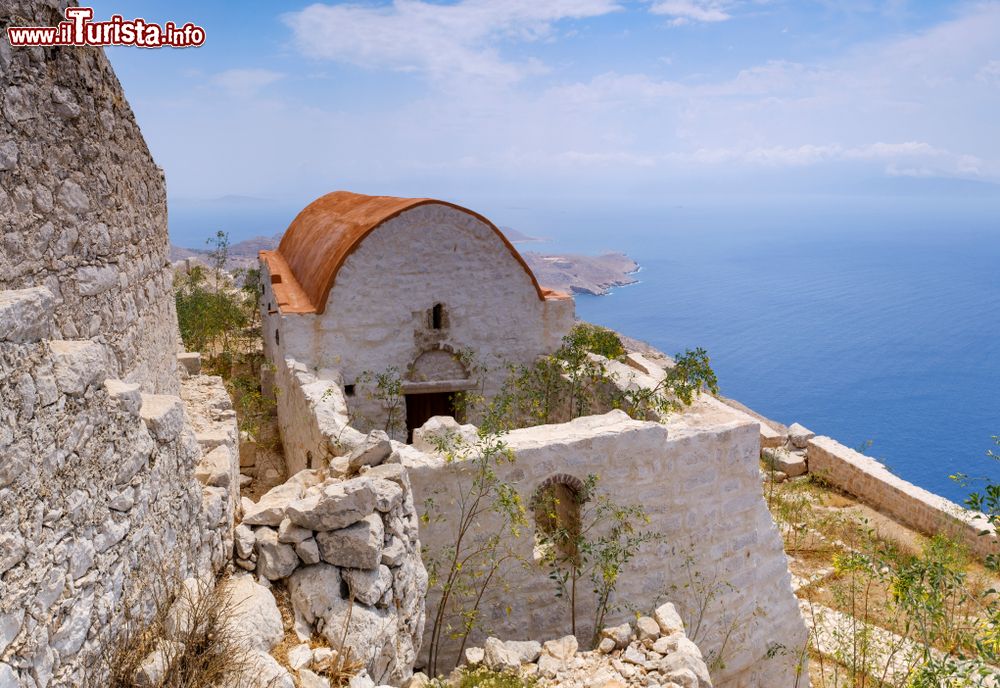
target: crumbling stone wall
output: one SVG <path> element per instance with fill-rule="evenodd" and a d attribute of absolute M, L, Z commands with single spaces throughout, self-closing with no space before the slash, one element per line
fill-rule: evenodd
<path fill-rule="evenodd" d="M 44 286 L 52 292 L 56 339 L 92 339 L 109 347 L 109 375 L 139 384 L 144 392 L 173 393 L 177 392 L 175 318 L 166 229 L 166 199 L 163 174 L 153 161 L 110 64 L 101 49 L 88 47 L 11 48 L 3 29 L 10 24 L 52 25 L 60 19 L 67 0 L 6 0 L 0 6 L 0 165 L 0 290 Z"/>
<path fill-rule="evenodd" d="M 421 560 L 417 514 L 407 473 L 386 437 L 370 436 L 333 469 L 300 471 L 253 503 L 246 501 L 242 523 L 236 528 L 235 562 L 238 567 L 255 573 L 263 581 L 282 581 L 287 586 L 299 637 L 304 641 L 318 635 L 336 649 L 343 641 L 373 680 L 380 684 L 403 685 L 411 674 L 424 630 L 427 573 Z"/>
<path fill-rule="evenodd" d="M 624 570 L 617 586 L 616 605 L 605 623 L 621 624 L 636 611 L 648 613 L 664 599 L 672 599 L 688 622 L 705 611 L 694 640 L 706 656 L 715 685 L 728 688 L 793 686 L 807 635 L 792 588 L 782 542 L 764 501 L 758 475 L 759 431 L 756 425 L 734 416 L 721 403 L 704 396 L 689 409 L 670 418 L 666 424 L 633 420 L 621 411 L 579 418 L 567 423 L 514 430 L 502 438 L 517 458 L 496 468 L 501 477 L 515 486 L 525 505 L 548 480 L 583 483 L 591 473 L 599 476 L 598 488 L 619 504 L 641 504 L 651 520 L 638 526 L 657 534 L 661 539 L 645 545 Z M 506 640 L 556 636 L 569 632 L 570 616 L 565 597 L 558 597 L 547 566 L 535 559 L 535 541 L 530 530 L 512 543 L 524 565 L 512 565 L 501 573 L 505 585 L 488 591 L 481 608 L 488 611 L 471 643 L 482 643 L 485 632 Z M 444 457 L 413 451 L 402 453 L 419 507 L 430 501 L 435 506 L 421 525 L 421 540 L 427 553 L 439 555 L 454 543 L 453 514 L 458 513 L 457 502 L 473 480 L 468 462 L 447 462 Z M 589 585 L 582 585 L 577 617 L 579 641 L 587 642 L 592 635 L 593 601 Z M 453 660 L 458 644 L 445 640 L 441 655 Z M 476 532 L 494 532 L 496 525 L 484 518 Z M 428 609 L 436 609 L 438 593 L 430 591 Z"/>
<path fill-rule="evenodd" d="M 218 380 L 205 382 L 215 391 L 178 398 L 176 319 L 168 263 L 164 179 L 155 166 L 103 51 L 92 48 L 12 48 L 0 34 L 0 335 L 0 686 L 76 686 L 106 641 L 120 628 L 125 609 L 148 610 L 152 595 L 162 589 L 148 585 L 161 569 L 180 576 L 209 576 L 229 562 L 236 502 L 236 420 Z M 52 24 L 60 18 L 65 0 L 13 0 L 0 4 L 0 33 L 9 23 Z"/>
<path fill-rule="evenodd" d="M 0 686 L 78 686 L 84 666 L 96 655 L 128 604 L 143 602 L 161 565 L 183 574 L 208 571 L 223 563 L 226 500 L 213 500 L 192 477 L 202 452 L 187 422 L 181 399 L 171 396 L 141 394 L 138 386 L 106 378 L 112 354 L 102 345 L 88 340 L 24 341 L 26 333 L 7 317 L 13 308 L 0 309 L 0 394 L 0 631 Z M 7 304 L 20 292 L 5 292 Z"/>

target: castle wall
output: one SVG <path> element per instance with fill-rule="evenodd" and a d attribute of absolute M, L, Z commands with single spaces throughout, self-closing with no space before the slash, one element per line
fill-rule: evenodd
<path fill-rule="evenodd" d="M 91 339 L 109 347 L 109 375 L 139 384 L 145 392 L 176 393 L 176 323 L 169 265 L 164 178 L 151 157 L 115 75 L 102 50 L 89 48 L 14 48 L 4 39 L 0 48 L 0 290 L 45 286 L 54 294 L 55 338 Z M 60 19 L 67 1 L 9 0 L 0 5 L 0 31 L 12 22 L 51 25 Z"/>
<path fill-rule="evenodd" d="M 599 488 L 620 504 L 640 503 L 651 517 L 647 528 L 663 538 L 648 545 L 626 566 L 615 598 L 629 606 L 612 612 L 605 624 L 621 623 L 637 611 L 647 613 L 668 597 L 676 603 L 711 669 L 716 686 L 795 686 L 795 670 L 806 641 L 806 631 L 793 594 L 780 536 L 767 510 L 758 476 L 759 430 L 752 422 L 719 422 L 719 409 L 707 400 L 664 424 L 634 421 L 620 411 L 578 419 L 568 423 L 515 430 L 503 438 L 516 455 L 516 462 L 497 467 L 502 477 L 514 484 L 526 505 L 546 478 L 567 474 L 584 482 L 590 473 L 600 476 Z M 505 639 L 558 636 L 569 632 L 570 620 L 565 598 L 557 598 L 546 567 L 534 563 L 531 528 L 516 541 L 516 551 L 527 566 L 509 565 L 483 604 L 485 633 Z M 469 465 L 413 452 L 403 454 L 419 509 L 431 499 L 435 506 L 428 519 L 422 521 L 420 538 L 427 552 L 439 552 L 452 542 L 460 475 L 468 485 Z M 589 581 L 582 581 L 578 633 L 581 643 L 590 642 L 592 605 Z M 691 628 L 698 607 L 710 597 L 700 628 Z M 475 532 L 491 532 L 488 519 Z M 436 609 L 437 600 L 432 592 L 427 609 Z M 477 633 L 469 644 L 480 644 L 484 637 Z M 455 643 L 447 643 L 454 657 Z"/>
<path fill-rule="evenodd" d="M 208 576 L 225 565 L 232 549 L 232 523 L 236 506 L 236 422 L 220 380 L 188 380 L 202 389 L 181 400 L 177 366 L 177 329 L 168 258 L 164 176 L 154 163 L 103 50 L 88 48 L 14 48 L 0 39 L 0 367 L 0 686 L 80 686 L 84 668 L 95 660 L 104 642 L 120 629 L 126 609 L 147 610 L 160 586 L 149 585 L 163 572 Z M 61 18 L 66 1 L 12 0 L 0 5 L 0 31 L 12 22 L 51 25 Z"/>
<path fill-rule="evenodd" d="M 193 475 L 203 456 L 179 396 L 141 394 L 139 386 L 107 378 L 114 354 L 103 345 L 89 340 L 45 340 L 44 318 L 26 321 L 15 317 L 32 310 L 32 302 L 46 298 L 44 288 L 0 293 L 0 505 L 0 685 L 44 686 L 80 686 L 83 669 L 94 660 L 129 606 L 148 604 L 158 576 L 166 569 L 181 575 L 207 575 L 223 566 L 230 548 L 234 500 L 230 483 L 201 486 Z M 223 464 L 234 466 L 232 447 L 222 446 Z"/>
<path fill-rule="evenodd" d="M 955 503 L 912 484 L 893 474 L 882 464 L 827 437 L 820 436 L 809 440 L 807 452 L 809 471 L 829 484 L 854 496 L 902 523 L 928 535 L 941 533 L 954 538 L 981 557 L 1000 552 L 996 530 L 984 517 L 978 517 Z"/>

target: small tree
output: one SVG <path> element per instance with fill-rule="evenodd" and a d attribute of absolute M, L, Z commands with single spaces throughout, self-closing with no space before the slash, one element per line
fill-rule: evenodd
<path fill-rule="evenodd" d="M 596 641 L 608 613 L 615 609 L 613 597 L 622 573 L 644 544 L 659 539 L 659 535 L 640 529 L 650 521 L 642 505 L 621 505 L 609 495 L 597 490 L 598 476 L 591 474 L 580 490 L 563 492 L 564 498 L 576 501 L 569 510 L 554 490 L 543 490 L 537 497 L 534 506 L 541 527 L 536 531 L 544 562 L 549 567 L 549 577 L 556 584 L 556 596 L 567 600 L 570 612 L 570 632 L 575 635 L 577 631 L 578 582 L 582 580 L 589 580 L 595 600 L 592 643 Z M 580 515 L 566 518 L 566 512 Z"/>
<path fill-rule="evenodd" d="M 452 511 L 447 519 L 438 511 L 435 497 L 427 498 L 421 519 L 425 523 L 435 522 L 452 528 L 450 544 L 436 552 L 424 552 L 430 587 L 440 590 L 440 600 L 431 620 L 428 667 L 431 676 L 435 676 L 443 665 L 441 654 L 445 638 L 461 640 L 458 657 L 462 655 L 468 636 L 480 623 L 480 606 L 487 590 L 498 582 L 497 575 L 505 565 L 518 559 L 509 539 L 519 537 L 521 528 L 527 524 L 524 506 L 515 488 L 499 476 L 498 467 L 514 462 L 514 455 L 504 442 L 501 433 L 481 431 L 473 444 L 455 435 L 437 438 L 437 449 L 444 455 L 446 463 L 453 466 L 454 490 L 444 496 L 454 498 L 457 515 Z"/>

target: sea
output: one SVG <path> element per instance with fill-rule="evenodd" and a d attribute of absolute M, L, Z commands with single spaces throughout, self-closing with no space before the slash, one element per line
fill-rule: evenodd
<path fill-rule="evenodd" d="M 603 296 L 576 296 L 577 316 L 646 341 L 670 355 L 700 346 L 708 350 L 723 393 L 784 424 L 796 422 L 875 458 L 904 479 L 960 503 L 976 485 L 964 485 L 952 478 L 958 474 L 1000 481 L 1000 462 L 986 456 L 1000 430 L 1000 197 L 990 192 L 939 196 L 819 196 L 619 200 L 487 199 L 464 203 L 495 221 L 542 240 L 517 244 L 520 250 L 585 253 L 623 251 L 639 263 L 638 282 Z M 234 240 L 283 230 L 295 212 L 284 209 L 267 212 L 257 208 L 241 219 L 221 210 L 211 217 L 212 229 L 225 228 Z M 174 244 L 197 247 L 205 236 L 206 208 L 183 207 L 170 223 Z"/>

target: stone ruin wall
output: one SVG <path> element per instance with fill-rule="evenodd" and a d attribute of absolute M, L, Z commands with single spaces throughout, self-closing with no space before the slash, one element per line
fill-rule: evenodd
<path fill-rule="evenodd" d="M 182 393 L 177 366 L 177 331 L 168 263 L 164 178 L 154 163 L 103 51 L 91 48 L 13 48 L 0 39 L 0 216 L 4 225 L 0 248 L 0 686 L 79 686 L 83 672 L 119 623 L 126 608 L 147 609 L 152 595 L 148 582 L 162 566 L 180 575 L 209 575 L 224 565 L 231 550 L 235 495 L 236 420 L 219 378 L 189 377 Z M 10 23 L 51 24 L 60 17 L 66 2 L 17 0 L 0 5 L 0 31 Z"/>
<path fill-rule="evenodd" d="M 504 478 L 514 483 L 526 504 L 540 485 L 556 475 L 569 475 L 582 481 L 592 472 L 601 475 L 601 486 L 621 502 L 639 502 L 649 511 L 651 529 L 666 537 L 647 548 L 629 567 L 619 587 L 618 598 L 629 605 L 608 618 L 608 623 L 622 623 L 635 610 L 648 613 L 665 599 L 675 602 L 689 623 L 700 600 L 686 588 L 689 566 L 700 574 L 714 597 L 695 640 L 712 668 L 716 685 L 733 688 L 793 685 L 807 634 L 793 593 L 781 540 L 764 502 L 758 467 L 760 440 L 758 423 L 705 396 L 688 411 L 671 417 L 666 424 L 631 420 L 620 411 L 561 424 L 515 430 L 504 438 L 517 456 L 514 464 L 502 469 Z M 364 436 L 348 425 L 350 418 L 337 371 L 311 371 L 291 358 L 275 363 L 279 418 L 286 448 L 291 440 L 304 457 L 307 450 L 318 464 L 341 470 L 346 455 L 364 442 Z M 534 542 L 529 528 L 515 545 L 528 566 L 514 565 L 502 573 L 503 583 L 482 606 L 488 613 L 482 633 L 470 637 L 470 645 L 482 643 L 486 634 L 510 641 L 559 637 L 569 632 L 568 612 L 543 567 L 532 563 Z M 408 473 L 417 512 L 424 514 L 431 498 L 438 507 L 419 527 L 425 566 L 433 566 L 426 554 L 449 546 L 456 483 L 464 466 L 445 463 L 419 431 L 412 446 L 392 443 Z M 580 601 L 580 618 L 588 618 L 589 594 Z M 444 657 L 453 661 L 457 647 L 446 641 Z M 431 627 L 429 618 L 423 640 L 424 663 Z M 578 638 L 586 643 L 591 631 L 584 623 Z M 426 609 L 435 610 L 436 597 L 432 589 Z"/>
<path fill-rule="evenodd" d="M 176 335 L 166 228 L 166 198 L 163 172 L 155 165 L 113 70 L 101 49 L 76 47 L 14 48 L 0 39 L 0 217 L 3 223 L 0 253 L 0 290 L 44 286 L 54 295 L 55 338 L 96 340 L 110 348 L 110 376 L 138 383 L 144 392 L 178 393 L 175 369 Z M 0 32 L 13 23 L 51 26 L 61 18 L 66 0 L 5 0 L 0 6 Z"/>
<path fill-rule="evenodd" d="M 517 456 L 513 464 L 499 468 L 501 477 L 515 485 L 525 505 L 548 479 L 585 481 L 590 473 L 600 476 L 598 487 L 620 503 L 641 503 L 651 519 L 646 527 L 664 538 L 646 545 L 624 571 L 615 600 L 627 604 L 608 615 L 606 626 L 628 621 L 636 612 L 647 614 L 666 599 L 676 604 L 690 632 L 696 609 L 711 589 L 713 598 L 693 639 L 706 657 L 715 685 L 725 688 L 795 686 L 795 673 L 807 636 L 794 595 L 780 536 L 765 505 L 758 473 L 759 438 L 756 424 L 738 421 L 707 428 L 688 427 L 682 413 L 664 424 L 632 420 L 620 410 L 603 415 L 579 418 L 568 423 L 513 430 L 503 439 Z M 547 568 L 534 562 L 531 526 L 515 543 L 523 564 L 511 565 L 502 575 L 504 587 L 494 589 L 483 602 L 485 632 L 470 639 L 471 644 L 481 643 L 485 634 L 511 641 L 568 634 L 570 622 L 566 600 L 557 597 Z M 451 514 L 463 465 L 445 463 L 442 458 L 414 452 L 404 458 L 418 500 L 434 499 L 436 514 Z M 432 518 L 420 528 L 425 551 L 440 551 L 452 541 L 451 520 Z M 578 603 L 578 639 L 585 644 L 592 634 L 593 602 L 587 580 Z M 690 572 L 698 572 L 704 590 L 698 593 L 687 587 Z M 434 610 L 437 601 L 432 590 L 427 607 Z"/>

